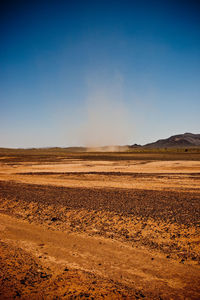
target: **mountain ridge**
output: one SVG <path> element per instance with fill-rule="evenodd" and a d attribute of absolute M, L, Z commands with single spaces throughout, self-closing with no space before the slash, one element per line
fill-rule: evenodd
<path fill-rule="evenodd" d="M 200 146 L 200 134 L 196 134 L 185 132 L 187 133 L 181 134 L 179 134 L 171 136 L 168 138 L 164 139 L 160 139 L 155 142 L 145 144 L 141 147 L 148 148 L 164 148 L 183 147 L 195 147 Z M 134 148 L 134 145 L 133 146 Z"/>

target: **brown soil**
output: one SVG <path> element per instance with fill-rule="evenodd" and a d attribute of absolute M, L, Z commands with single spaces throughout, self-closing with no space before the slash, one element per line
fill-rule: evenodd
<path fill-rule="evenodd" d="M 8 243 L 0 242 L 1 253 L 0 260 L 0 266 L 1 270 L 0 279 L 0 299 L 14 299 L 18 298 L 27 299 L 55 299 L 55 297 L 65 299 L 85 299 L 108 298 L 108 294 L 112 299 L 127 298 L 138 299 L 144 297 L 140 290 L 134 289 L 120 283 L 116 283 L 111 280 L 80 269 L 77 269 L 72 266 L 66 261 L 58 262 L 59 268 L 56 264 L 51 262 L 52 257 L 48 256 L 41 250 L 39 257 L 37 251 L 33 257 L 33 252 L 36 248 L 43 249 L 45 246 L 45 251 L 51 250 L 44 244 L 34 245 L 31 247 L 31 251 L 23 250 L 23 245 L 18 246 Z M 32 235 L 32 227 L 30 233 Z"/>
<path fill-rule="evenodd" d="M 160 254 L 142 249 L 138 249 L 114 240 L 90 237 L 86 234 L 74 233 L 70 233 L 47 229 L 37 225 L 32 225 L 1 214 L 0 219 L 2 229 L 1 234 L 1 238 L 4 242 L 1 243 L 1 258 L 0 263 L 3 271 L 0 276 L 1 297 L 4 299 L 13 297 L 32 298 L 60 297 L 69 299 L 80 298 L 99 299 L 97 298 L 118 299 L 124 298 L 133 299 L 181 299 L 190 298 L 197 299 L 199 295 L 198 285 L 200 278 L 199 269 L 197 266 L 185 265 L 169 259 Z"/>
<path fill-rule="evenodd" d="M 200 165 L 198 161 L 128 161 L 124 159 L 116 162 L 110 161 L 72 159 L 65 162 L 57 157 L 55 162 L 44 155 L 45 164 L 38 160 L 31 162 L 32 157 L 26 156 L 26 163 L 9 156 L 9 163 L 4 155 L 0 168 L 0 299 L 12 299 L 17 298 L 30 299 L 53 299 L 57 298 L 76 299 L 123 299 L 200 299 L 200 188 L 199 183 Z"/>

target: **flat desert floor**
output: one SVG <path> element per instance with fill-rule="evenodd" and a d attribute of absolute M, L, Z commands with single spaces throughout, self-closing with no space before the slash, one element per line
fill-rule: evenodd
<path fill-rule="evenodd" d="M 12 299 L 16 298 L 29 299 L 200 299 L 200 154 L 169 155 L 169 157 L 158 154 L 154 155 L 98 154 L 66 154 L 58 155 L 22 153 L 16 151 L 11 154 L 3 153 L 0 157 L 0 299 Z"/>

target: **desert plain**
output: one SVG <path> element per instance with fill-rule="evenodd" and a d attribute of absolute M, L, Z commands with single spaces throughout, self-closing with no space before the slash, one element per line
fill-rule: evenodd
<path fill-rule="evenodd" d="M 13 299 L 17 298 L 28 299 L 200 299 L 200 151 L 178 152 L 112 153 L 75 153 L 62 150 L 31 150 L 0 150 L 0 299 Z"/>

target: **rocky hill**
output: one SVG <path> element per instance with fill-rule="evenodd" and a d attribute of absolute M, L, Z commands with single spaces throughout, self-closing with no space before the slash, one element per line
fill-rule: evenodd
<path fill-rule="evenodd" d="M 161 139 L 155 142 L 144 145 L 143 147 L 148 148 L 160 148 L 179 147 L 193 147 L 200 146 L 200 134 L 185 133 L 183 134 L 175 135 L 165 139 Z"/>

